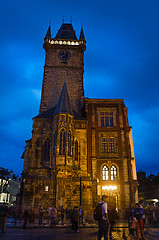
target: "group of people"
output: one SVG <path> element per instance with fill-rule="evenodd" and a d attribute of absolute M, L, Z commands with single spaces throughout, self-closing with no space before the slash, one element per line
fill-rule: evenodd
<path fill-rule="evenodd" d="M 145 239 L 144 230 L 145 217 L 145 213 L 142 205 L 138 203 L 136 203 L 135 206 L 132 203 L 130 206 L 126 211 L 126 215 L 128 220 L 129 231 L 129 235 L 133 238 L 131 239 L 139 239 L 139 233 L 141 233 L 142 240 L 143 239 Z"/>
<path fill-rule="evenodd" d="M 60 221 L 61 221 L 61 224 L 64 225 L 64 219 L 67 224 L 68 222 L 72 224 L 72 230 L 78 232 L 78 225 L 83 224 L 83 209 L 80 207 L 76 206 L 73 208 L 68 208 L 68 206 L 65 210 L 63 206 L 61 208 L 59 213 L 55 207 L 51 207 L 47 209 L 47 211 L 46 212 L 42 206 L 40 206 L 38 210 L 39 220 L 39 226 L 43 225 L 43 219 L 44 215 L 47 215 L 48 223 L 50 222 L 51 227 Z M 23 228 L 25 229 L 28 222 L 29 222 L 29 227 L 33 227 L 34 225 L 35 218 L 35 214 L 34 210 L 31 210 L 25 209 L 23 213 L 23 221 L 24 219 Z"/>
<path fill-rule="evenodd" d="M 149 221 L 158 221 L 157 220 L 158 218 L 157 211 L 154 211 L 154 209 L 146 208 L 144 212 L 144 208 L 141 203 L 136 203 L 135 205 L 133 204 L 132 203 L 128 209 L 126 209 L 126 216 L 128 220 L 129 234 L 130 238 L 140 240 L 139 236 L 141 235 L 142 240 L 146 239 L 144 233 L 144 227 L 146 223 L 148 225 L 146 226 L 150 229 Z M 102 195 L 102 201 L 97 205 L 101 205 L 102 213 L 101 218 L 98 222 L 98 240 L 101 240 L 103 235 L 104 236 L 104 240 L 108 240 L 108 232 L 111 240 L 112 236 L 112 228 L 115 222 L 115 221 L 118 217 L 114 209 L 114 211 L 108 208 L 107 202 L 108 200 L 108 196 L 104 195 L 103 197 Z M 146 216 L 148 216 L 148 219 L 146 219 Z M 145 215 L 145 212 L 147 214 L 149 215 Z M 152 219 L 153 215 L 154 216 L 153 220 Z M 150 215 L 150 211 L 151 209 L 151 213 Z"/>
<path fill-rule="evenodd" d="M 144 227 L 146 224 L 149 229 L 151 225 L 159 221 L 159 208 L 151 207 L 144 208 L 142 204 L 136 203 L 135 205 L 131 204 L 126 210 L 126 217 L 128 221 L 129 231 L 129 235 L 134 239 L 139 239 L 139 235 L 141 234 L 142 239 L 145 239 L 144 231 Z M 38 210 L 39 220 L 39 226 L 43 224 L 44 212 L 49 218 L 48 223 L 50 222 L 51 226 L 59 222 L 59 218 L 61 220 L 61 224 L 64 224 L 64 222 L 72 224 L 72 231 L 79 232 L 78 227 L 81 223 L 83 226 L 83 220 L 84 212 L 81 206 L 80 207 L 76 206 L 73 208 L 68 208 L 64 209 L 63 205 L 59 211 L 54 207 L 52 207 L 44 211 L 44 209 L 41 205 Z M 119 216 L 115 209 L 109 209 L 107 204 L 108 200 L 108 196 L 103 195 L 101 200 L 98 205 L 101 205 L 101 210 L 102 216 L 98 223 L 98 240 L 101 240 L 102 236 L 104 236 L 104 240 L 108 240 L 108 232 L 111 240 L 112 237 L 112 229 L 115 223 Z M 35 220 L 35 216 L 37 216 L 37 210 L 36 215 L 33 209 L 29 210 L 25 209 L 22 216 L 24 221 L 23 224 L 23 228 L 25 229 L 28 222 L 29 222 L 29 227 L 33 227 Z M 3 205 L 0 205 L 0 226 L 3 234 L 5 231 L 6 221 L 7 221 L 9 210 L 5 202 Z"/>

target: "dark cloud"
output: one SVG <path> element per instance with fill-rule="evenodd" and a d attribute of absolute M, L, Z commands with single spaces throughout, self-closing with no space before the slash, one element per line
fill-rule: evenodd
<path fill-rule="evenodd" d="M 158 66 L 159 60 L 159 20 L 158 16 L 159 6 L 159 0 L 150 1 L 148 0 L 143 1 L 139 0 L 132 1 L 118 0 L 81 1 L 76 4 L 75 1 L 70 0 L 69 3 L 63 0 L 58 3 L 49 0 L 45 1 L 41 0 L 23 1 L 17 0 L 16 2 L 10 1 L 2 1 L 0 5 L 1 13 L 0 17 L 1 29 L 1 37 L 0 42 L 1 46 L 0 71 L 1 80 L 0 97 L 0 128 L 1 136 L 0 151 L 1 155 L 0 164 L 18 173 L 22 171 L 22 165 L 23 161 L 20 159 L 25 146 L 25 141 L 31 137 L 32 123 L 32 117 L 38 114 L 40 102 L 40 93 L 42 85 L 43 69 L 45 58 L 45 53 L 42 47 L 44 37 L 46 33 L 48 26 L 51 20 L 52 36 L 55 36 L 61 24 L 63 15 L 65 16 L 65 21 L 69 23 L 71 15 L 73 18 L 73 25 L 76 31 L 77 36 L 79 36 L 81 22 L 84 22 L 84 30 L 87 42 L 87 49 L 85 53 L 85 71 L 84 76 L 85 96 L 93 98 L 124 98 L 126 106 L 128 107 L 129 119 L 130 124 L 133 128 L 133 135 L 135 151 L 137 170 L 142 170 L 158 172 L 158 165 L 157 152 L 159 139 L 158 134 L 159 130 L 157 120 L 159 116 L 159 101 L 158 97 L 159 81 L 158 82 L 159 70 Z"/>

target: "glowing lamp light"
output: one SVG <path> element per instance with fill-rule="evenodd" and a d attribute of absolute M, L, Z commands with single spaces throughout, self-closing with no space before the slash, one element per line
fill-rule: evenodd
<path fill-rule="evenodd" d="M 104 186 L 103 185 L 102 190 L 116 190 L 117 188 L 118 187 L 114 185 L 110 185 L 108 186 Z"/>

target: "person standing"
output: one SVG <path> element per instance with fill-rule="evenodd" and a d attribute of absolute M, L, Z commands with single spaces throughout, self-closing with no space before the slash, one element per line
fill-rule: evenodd
<path fill-rule="evenodd" d="M 29 217 L 29 213 L 28 209 L 26 209 L 24 210 L 23 219 L 24 217 L 23 229 L 26 229 L 26 227 Z"/>
<path fill-rule="evenodd" d="M 79 212 L 79 225 L 80 225 L 81 221 L 83 226 L 83 210 L 81 206 L 80 205 Z"/>
<path fill-rule="evenodd" d="M 141 208 L 139 203 L 136 203 L 135 206 L 134 212 L 134 216 L 136 219 L 137 220 L 136 223 L 137 239 L 139 239 L 139 230 L 140 230 L 142 238 L 143 239 L 145 239 L 144 235 L 143 224 L 143 218 L 144 212 L 143 208 Z"/>
<path fill-rule="evenodd" d="M 109 225 L 108 212 L 108 207 L 107 203 L 108 197 L 107 195 L 103 195 L 102 197 L 102 201 L 98 203 L 101 204 L 102 204 L 102 218 L 99 222 L 98 220 L 98 240 L 102 240 L 101 239 L 104 234 L 104 240 L 108 240 L 108 229 Z"/>
<path fill-rule="evenodd" d="M 74 207 L 74 209 L 72 211 L 71 217 L 72 219 L 72 231 L 77 232 L 79 232 L 78 227 L 78 221 L 79 217 L 78 206 Z"/>
<path fill-rule="evenodd" d="M 40 206 L 39 211 L 39 225 L 42 225 L 43 215 L 44 211 L 42 206 Z"/>
<path fill-rule="evenodd" d="M 0 224 L 2 231 L 2 233 L 5 233 L 5 229 L 8 216 L 9 209 L 8 208 L 6 203 L 3 203 L 3 204 L 0 209 Z"/>

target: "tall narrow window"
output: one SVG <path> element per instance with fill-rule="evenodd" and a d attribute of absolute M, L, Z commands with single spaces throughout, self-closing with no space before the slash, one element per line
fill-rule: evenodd
<path fill-rule="evenodd" d="M 78 161 L 79 155 L 78 150 L 79 152 L 78 147 L 78 141 L 76 139 L 75 144 L 75 161 Z"/>
<path fill-rule="evenodd" d="M 102 112 L 100 113 L 101 117 L 101 126 L 103 127 L 107 127 L 114 126 L 113 117 L 113 112 Z"/>
<path fill-rule="evenodd" d="M 109 138 L 109 151 L 110 153 L 114 153 L 115 151 L 114 142 L 114 138 Z"/>
<path fill-rule="evenodd" d="M 59 154 L 64 155 L 65 155 L 66 151 L 66 133 L 64 129 L 62 129 L 60 133 L 60 143 Z"/>
<path fill-rule="evenodd" d="M 108 143 L 107 138 L 102 138 L 102 153 L 107 153 L 108 151 Z"/>
<path fill-rule="evenodd" d="M 57 130 L 54 131 L 53 144 L 53 155 L 57 154 L 56 153 L 56 148 L 57 134 Z"/>
<path fill-rule="evenodd" d="M 103 166 L 102 171 L 102 180 L 109 180 L 109 170 L 107 166 Z"/>
<path fill-rule="evenodd" d="M 113 165 L 111 168 L 111 180 L 117 180 L 117 168 Z"/>
<path fill-rule="evenodd" d="M 71 131 L 69 131 L 68 134 L 68 155 L 71 156 L 71 145 L 72 147 L 71 140 Z"/>
<path fill-rule="evenodd" d="M 45 166 L 49 166 L 50 162 L 50 140 L 48 139 L 46 139 L 44 143 L 44 147 L 43 158 L 43 163 Z"/>

